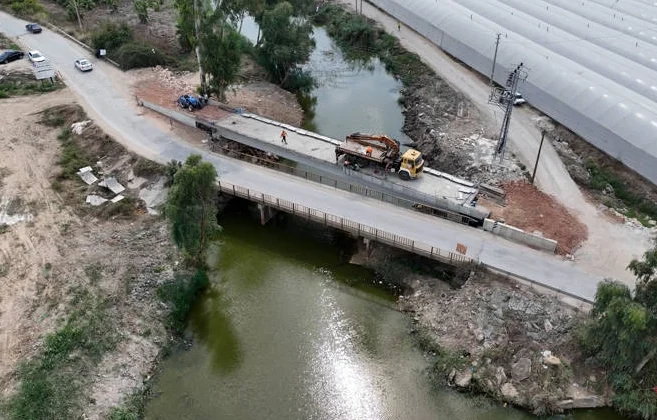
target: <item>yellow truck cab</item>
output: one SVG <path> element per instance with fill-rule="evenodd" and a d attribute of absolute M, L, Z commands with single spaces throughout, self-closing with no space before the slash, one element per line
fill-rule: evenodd
<path fill-rule="evenodd" d="M 406 180 L 409 179 L 414 179 L 418 177 L 423 170 L 424 163 L 423 158 L 421 152 L 413 149 L 409 149 L 404 152 L 401 158 L 400 166 L 398 170 L 399 177 Z"/>

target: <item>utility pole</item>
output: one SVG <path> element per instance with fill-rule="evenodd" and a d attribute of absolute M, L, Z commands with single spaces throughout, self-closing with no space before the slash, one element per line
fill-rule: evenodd
<path fill-rule="evenodd" d="M 541 131 L 541 139 L 537 155 L 535 164 L 531 178 L 531 183 L 534 184 L 534 182 L 541 152 L 546 131 L 547 130 L 543 129 Z"/>
<path fill-rule="evenodd" d="M 492 88 L 494 84 L 494 75 L 495 71 L 496 61 L 501 35 L 501 33 L 497 33 L 496 38 L 495 48 L 492 67 L 491 71 L 490 82 L 490 87 Z"/>
<path fill-rule="evenodd" d="M 501 127 L 495 154 L 500 156 L 500 161 L 503 161 L 508 131 L 510 126 L 511 116 L 516 98 L 517 88 L 520 78 L 526 79 L 526 73 L 524 69 L 523 63 L 521 63 L 508 75 L 505 88 L 501 89 L 493 88 L 489 102 L 495 102 L 505 110 L 505 112 Z"/>

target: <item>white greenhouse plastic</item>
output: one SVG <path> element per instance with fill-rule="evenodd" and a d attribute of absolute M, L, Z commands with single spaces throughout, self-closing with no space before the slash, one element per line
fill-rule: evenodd
<path fill-rule="evenodd" d="M 657 24 L 651 22 L 657 18 L 657 8 L 640 0 L 494 0 L 369 0 L 374 4 L 422 34 L 445 51 L 485 75 L 490 75 L 496 33 L 502 33 L 495 74 L 496 82 L 503 84 L 509 71 L 521 62 L 529 69 L 528 78 L 520 87 L 525 98 L 534 106 L 572 130 L 594 145 L 657 184 L 657 39 Z M 617 6 L 625 2 L 623 11 Z"/>

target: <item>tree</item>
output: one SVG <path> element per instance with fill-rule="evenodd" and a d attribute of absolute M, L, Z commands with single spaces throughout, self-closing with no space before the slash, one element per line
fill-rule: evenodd
<path fill-rule="evenodd" d="M 262 39 L 258 50 L 262 63 L 276 82 L 283 85 L 291 74 L 296 70 L 298 65 L 307 61 L 314 46 L 314 41 L 311 37 L 312 27 L 310 23 L 293 18 L 294 8 L 289 2 L 285 1 L 278 4 L 272 9 L 264 12 L 261 24 Z"/>
<path fill-rule="evenodd" d="M 202 50 L 202 63 L 203 67 L 209 76 L 209 80 L 206 91 L 216 94 L 220 101 L 225 101 L 225 93 L 228 86 L 236 81 L 241 61 L 241 40 L 240 36 L 233 27 L 225 22 L 221 21 L 221 17 L 218 17 L 219 22 L 208 19 L 199 39 Z"/>
<path fill-rule="evenodd" d="M 169 221 L 174 241 L 189 261 L 199 266 L 204 265 L 205 252 L 209 242 L 221 229 L 216 221 L 216 208 L 215 201 L 217 193 L 215 184 L 217 175 L 214 167 L 209 162 L 202 162 L 201 155 L 190 155 L 180 169 L 176 171 L 173 184 L 168 194 L 166 206 L 166 215 Z"/>
<path fill-rule="evenodd" d="M 591 357 L 607 370 L 609 381 L 615 393 L 614 403 L 620 410 L 637 414 L 646 419 L 657 419 L 657 396 L 653 389 L 657 384 L 657 280 L 655 276 L 657 269 L 657 247 L 646 252 L 642 260 L 632 260 L 627 268 L 637 277 L 634 295 L 626 285 L 616 281 L 606 280 L 598 285 L 593 308 L 591 312 L 592 319 L 585 329 L 582 338 L 583 347 Z"/>

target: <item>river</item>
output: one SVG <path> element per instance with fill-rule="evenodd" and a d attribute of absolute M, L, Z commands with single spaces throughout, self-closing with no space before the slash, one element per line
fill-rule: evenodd
<path fill-rule="evenodd" d="M 386 134 L 405 144 L 411 141 L 402 131 L 404 120 L 401 107 L 398 102 L 403 84 L 385 72 L 385 68 L 376 57 L 367 63 L 356 63 L 345 60 L 341 52 L 322 27 L 314 27 L 313 36 L 316 46 L 312 53 L 308 62 L 302 67 L 310 72 L 317 85 L 306 100 L 312 100 L 315 104 L 306 115 L 305 128 L 336 139 L 341 139 L 354 132 L 366 132 Z M 251 16 L 245 16 L 242 26 L 242 34 L 254 43 L 258 34 L 258 26 Z"/>
<path fill-rule="evenodd" d="M 341 236 L 288 216 L 276 219 L 262 228 L 255 210 L 239 200 L 229 205 L 220 219 L 224 232 L 222 242 L 212 253 L 212 284 L 196 305 L 191 316 L 188 333 L 194 340 L 190 349 L 175 352 L 163 362 L 154 386 L 158 396 L 148 403 L 146 420 L 210 419 L 269 419 L 304 420 L 457 419 L 516 420 L 534 418 L 521 411 L 503 407 L 488 401 L 433 386 L 426 373 L 430 363 L 415 346 L 411 335 L 409 318 L 393 309 L 394 297 L 377 287 L 377 280 L 370 271 L 348 263 L 351 242 Z M 597 410 L 565 417 L 579 420 L 618 419 L 612 413 Z"/>

